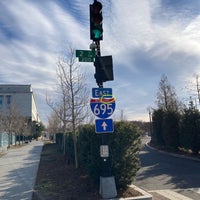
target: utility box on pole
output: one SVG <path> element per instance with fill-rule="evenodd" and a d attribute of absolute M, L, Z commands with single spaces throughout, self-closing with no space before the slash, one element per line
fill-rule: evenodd
<path fill-rule="evenodd" d="M 95 66 L 95 78 L 97 83 L 102 82 L 110 81 L 114 80 L 113 69 L 113 65 L 112 56 L 101 56 L 97 57 L 96 55 L 94 64 Z"/>

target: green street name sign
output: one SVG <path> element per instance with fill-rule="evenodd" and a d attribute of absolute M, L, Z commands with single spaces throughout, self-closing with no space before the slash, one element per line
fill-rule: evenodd
<path fill-rule="evenodd" d="M 76 57 L 80 58 L 79 59 L 79 62 L 94 62 L 95 55 L 95 51 L 85 50 L 76 50 Z"/>

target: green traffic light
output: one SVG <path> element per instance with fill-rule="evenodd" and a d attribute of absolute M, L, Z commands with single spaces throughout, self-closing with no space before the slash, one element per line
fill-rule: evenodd
<path fill-rule="evenodd" d="M 94 38 L 97 39 L 101 38 L 102 34 L 102 31 L 98 30 L 99 29 L 95 29 L 93 30 Z"/>
<path fill-rule="evenodd" d="M 103 29 L 102 22 L 103 18 L 102 13 L 102 4 L 96 0 L 95 0 L 93 4 L 90 5 L 90 39 L 93 39 L 91 40 L 96 41 L 103 40 Z"/>

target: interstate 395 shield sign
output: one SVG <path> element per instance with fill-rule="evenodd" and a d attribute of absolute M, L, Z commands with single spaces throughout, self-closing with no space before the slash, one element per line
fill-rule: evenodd
<path fill-rule="evenodd" d="M 98 117 L 102 119 L 105 119 L 111 116 L 113 113 L 115 109 L 115 98 L 113 97 L 109 98 L 102 96 L 104 97 L 98 98 L 91 98 L 90 102 L 90 106 L 92 111 L 96 117 Z"/>

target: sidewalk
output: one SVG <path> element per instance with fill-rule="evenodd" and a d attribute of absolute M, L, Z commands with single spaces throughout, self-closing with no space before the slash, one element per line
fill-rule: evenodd
<path fill-rule="evenodd" d="M 43 142 L 39 141 L 32 141 L 32 142 L 20 148 L 10 149 L 12 150 L 7 151 L 5 155 L 1 157 L 0 158 L 0 199 L 3 200 L 31 200 L 36 177 L 39 163 L 41 150 L 42 150 Z"/>

